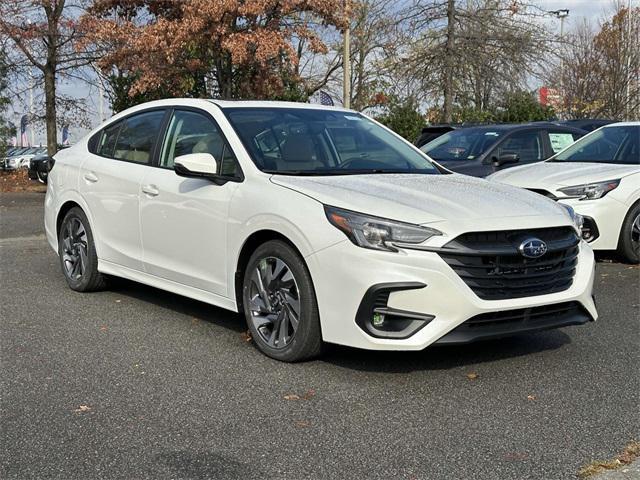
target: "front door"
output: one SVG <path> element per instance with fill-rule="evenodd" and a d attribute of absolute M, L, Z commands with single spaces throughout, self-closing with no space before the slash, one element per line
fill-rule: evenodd
<path fill-rule="evenodd" d="M 237 166 L 234 156 L 214 120 L 205 111 L 183 110 L 176 109 L 172 114 L 161 149 L 158 168 L 149 169 L 142 182 L 140 201 L 141 229 L 145 268 L 147 273 L 188 286 L 228 297 L 226 269 L 227 235 L 228 212 L 231 199 L 238 185 L 237 181 L 229 181 L 219 186 L 206 179 L 180 177 L 173 170 L 175 157 L 192 153 L 210 153 L 217 161 L 219 174 L 226 174 L 233 180 Z"/>

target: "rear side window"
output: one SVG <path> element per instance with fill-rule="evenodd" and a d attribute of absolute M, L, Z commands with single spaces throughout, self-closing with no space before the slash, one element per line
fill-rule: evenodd
<path fill-rule="evenodd" d="M 150 163 L 153 150 L 162 122 L 165 112 L 160 110 L 143 113 L 129 117 L 122 122 L 122 126 L 117 137 L 113 158 L 123 160 L 144 164 Z"/>
<path fill-rule="evenodd" d="M 101 134 L 96 153 L 99 155 L 111 158 L 113 158 L 113 155 L 119 131 L 121 127 L 121 123 L 107 127 Z"/>
<path fill-rule="evenodd" d="M 572 144 L 576 140 L 581 137 L 578 134 L 569 132 L 550 132 L 548 133 L 551 146 L 554 153 L 557 153 Z"/>

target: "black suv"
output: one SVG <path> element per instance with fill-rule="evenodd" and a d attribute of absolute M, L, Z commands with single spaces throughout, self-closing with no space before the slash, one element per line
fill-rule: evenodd
<path fill-rule="evenodd" d="M 432 158 L 450 170 L 468 175 L 484 177 L 499 170 L 513 166 L 531 163 L 545 160 L 566 147 L 588 132 L 570 126 L 561 126 L 551 123 L 533 123 L 529 124 L 499 124 L 460 128 L 447 132 L 419 148 Z"/>

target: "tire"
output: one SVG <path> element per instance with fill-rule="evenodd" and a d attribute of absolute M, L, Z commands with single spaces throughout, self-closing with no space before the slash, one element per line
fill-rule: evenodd
<path fill-rule="evenodd" d="M 322 339 L 317 301 L 310 274 L 302 258 L 291 246 L 281 240 L 271 240 L 259 246 L 251 256 L 243 275 L 243 307 L 248 329 L 257 348 L 269 357 L 286 362 L 296 362 L 310 359 L 320 354 L 322 349 Z"/>
<path fill-rule="evenodd" d="M 73 290 L 80 292 L 88 292 L 103 289 L 106 284 L 106 277 L 97 271 L 98 261 L 93 236 L 86 214 L 78 207 L 74 207 L 68 211 L 62 222 L 58 238 L 58 251 L 62 270 L 68 285 Z"/>
<path fill-rule="evenodd" d="M 621 228 L 617 251 L 624 261 L 632 264 L 636 264 L 640 263 L 640 203 L 636 203 L 629 211 L 626 216 Z"/>
<path fill-rule="evenodd" d="M 44 172 L 37 171 L 37 179 L 40 183 L 45 184 L 47 184 L 48 178 L 48 173 Z"/>

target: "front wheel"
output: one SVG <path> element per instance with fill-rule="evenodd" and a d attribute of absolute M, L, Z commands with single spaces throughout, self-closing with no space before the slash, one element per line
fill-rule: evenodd
<path fill-rule="evenodd" d="M 265 243 L 256 249 L 249 261 L 243 277 L 243 304 L 247 325 L 257 348 L 267 355 L 275 359 L 288 362 L 294 362 L 309 359 L 321 353 L 322 339 L 316 297 L 311 278 L 304 261 L 294 249 L 283 241 L 275 240 Z"/>
<path fill-rule="evenodd" d="M 618 252 L 623 258 L 627 262 L 634 264 L 640 263 L 640 203 L 632 207 L 625 218 L 621 229 L 619 242 L 618 245 Z"/>

